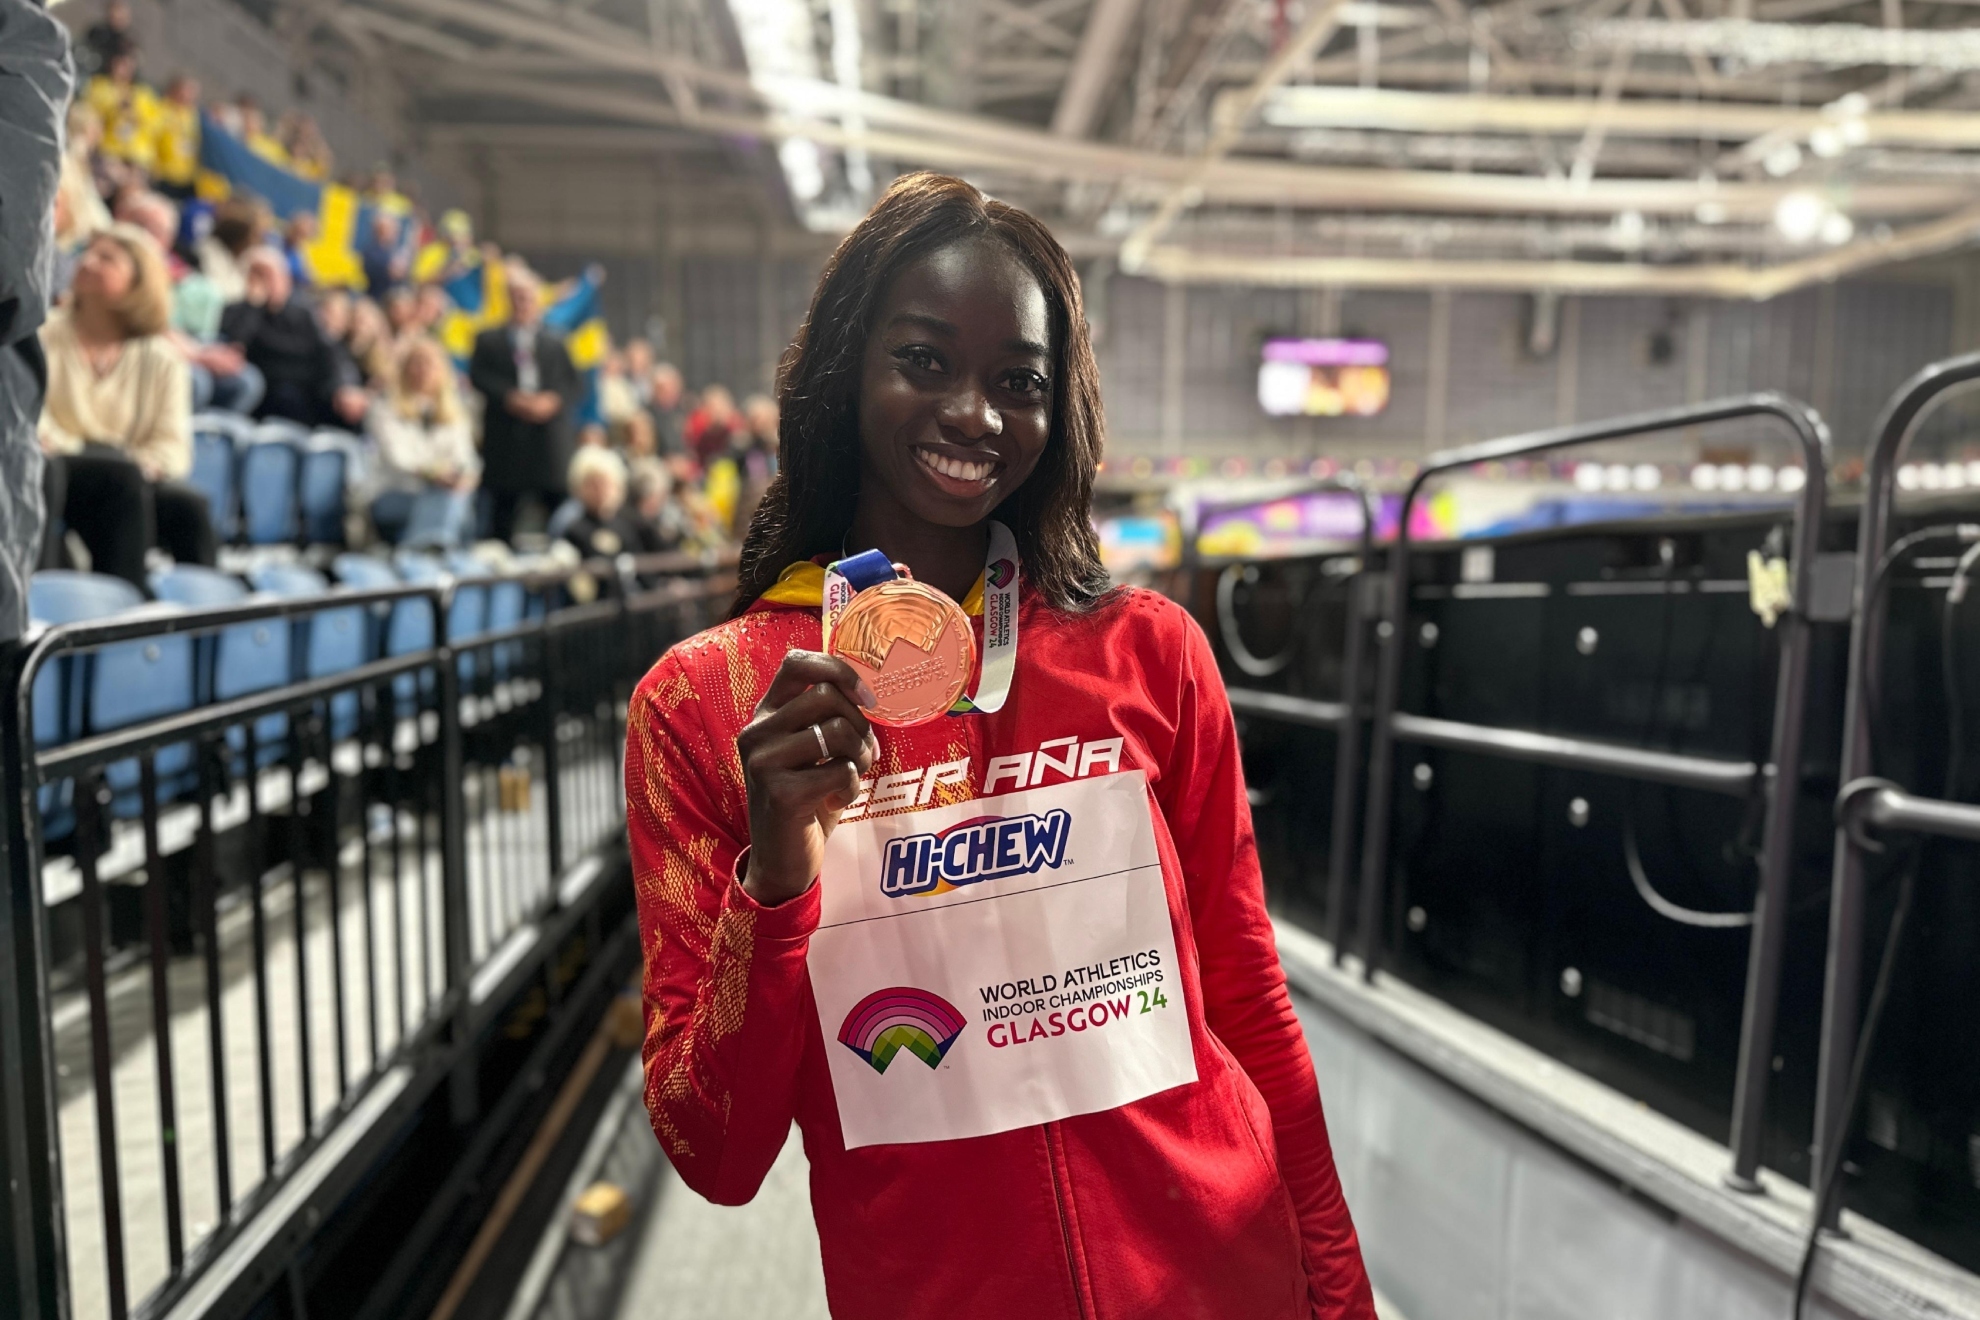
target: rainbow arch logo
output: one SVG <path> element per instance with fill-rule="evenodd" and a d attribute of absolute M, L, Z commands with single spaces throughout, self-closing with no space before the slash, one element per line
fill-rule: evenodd
<path fill-rule="evenodd" d="M 900 1051 L 908 1050 L 932 1069 L 938 1066 L 967 1023 L 957 1009 L 935 993 L 911 987 L 889 987 L 866 996 L 846 1016 L 837 1039 L 883 1075 Z"/>

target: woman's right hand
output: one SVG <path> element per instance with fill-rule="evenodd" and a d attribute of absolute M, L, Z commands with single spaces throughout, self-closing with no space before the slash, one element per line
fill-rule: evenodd
<path fill-rule="evenodd" d="M 859 793 L 859 781 L 877 758 L 879 747 L 861 707 L 873 703 L 873 694 L 844 661 L 818 652 L 792 650 L 787 654 L 769 688 L 736 741 L 748 794 L 750 851 L 743 887 L 760 905 L 774 906 L 802 894 L 822 870 L 826 837 Z"/>

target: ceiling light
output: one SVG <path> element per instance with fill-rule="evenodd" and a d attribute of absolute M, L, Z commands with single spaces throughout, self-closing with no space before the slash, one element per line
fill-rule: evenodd
<path fill-rule="evenodd" d="M 1723 203 L 1709 200 L 1700 202 L 1695 209 L 1694 216 L 1698 223 L 1708 225 L 1716 225 L 1724 223 L 1729 217 L 1729 210 Z"/>
<path fill-rule="evenodd" d="M 1762 161 L 1763 167 L 1770 176 L 1781 177 L 1791 173 L 1800 167 L 1803 157 L 1800 147 L 1792 142 L 1787 142 L 1768 151 Z"/>
<path fill-rule="evenodd" d="M 1783 196 L 1777 205 L 1773 216 L 1775 227 L 1790 243 L 1803 244 L 1813 241 L 1822 230 L 1825 218 L 1831 213 L 1828 204 L 1816 194 L 1806 191 L 1794 191 Z"/>
<path fill-rule="evenodd" d="M 1646 463 L 1634 466 L 1631 475 L 1631 481 L 1634 488 L 1640 491 L 1654 490 L 1660 486 L 1662 479 L 1661 469 L 1655 465 Z"/>
<path fill-rule="evenodd" d="M 1783 492 L 1790 493 L 1798 492 L 1806 483 L 1806 474 L 1803 468 L 1788 466 L 1779 470 L 1776 486 Z"/>
<path fill-rule="evenodd" d="M 1850 146 L 1860 146 L 1867 142 L 1871 136 L 1867 122 L 1859 117 L 1842 121 L 1836 129 L 1843 142 Z"/>
<path fill-rule="evenodd" d="M 1615 247 L 1625 250 L 1631 250 L 1641 247 L 1646 237 L 1647 227 L 1644 217 L 1639 211 L 1623 211 L 1616 215 L 1611 225 L 1610 240 Z"/>
<path fill-rule="evenodd" d="M 1598 492 L 1603 488 L 1604 474 L 1602 465 L 1598 463 L 1583 462 L 1576 465 L 1573 476 L 1575 486 L 1580 490 L 1586 492 Z"/>
<path fill-rule="evenodd" d="M 1850 218 L 1841 212 L 1833 209 L 1820 221 L 1819 236 L 1822 242 L 1830 246 L 1839 246 L 1849 241 L 1854 236 L 1854 225 Z"/>
<path fill-rule="evenodd" d="M 1709 464 L 1700 464 L 1692 468 L 1690 475 L 1691 483 L 1696 489 L 1703 491 L 1715 491 L 1718 486 L 1718 468 Z"/>
<path fill-rule="evenodd" d="M 1814 129 L 1809 135 L 1809 149 L 1817 157 L 1827 159 L 1841 155 L 1846 149 L 1847 145 L 1839 128 L 1823 125 Z"/>

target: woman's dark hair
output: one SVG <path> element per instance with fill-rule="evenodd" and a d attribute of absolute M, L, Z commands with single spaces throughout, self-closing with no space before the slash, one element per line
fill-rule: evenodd
<path fill-rule="evenodd" d="M 1052 418 L 1047 446 L 1031 476 L 994 511 L 1013 533 L 1026 577 L 1051 607 L 1072 613 L 1088 609 L 1110 586 L 1090 517 L 1091 490 L 1102 452 L 1104 427 L 1098 381 L 1076 272 L 1066 252 L 1040 221 L 1022 210 L 986 197 L 966 181 L 934 173 L 915 173 L 898 179 L 828 260 L 803 326 L 780 362 L 777 393 L 781 412 L 779 468 L 752 520 L 741 554 L 735 614 L 745 611 L 791 563 L 838 552 L 849 529 L 860 485 L 859 389 L 865 350 L 879 306 L 892 280 L 911 263 L 935 251 L 975 238 L 1002 242 L 1026 265 L 1044 292 L 1052 325 Z"/>

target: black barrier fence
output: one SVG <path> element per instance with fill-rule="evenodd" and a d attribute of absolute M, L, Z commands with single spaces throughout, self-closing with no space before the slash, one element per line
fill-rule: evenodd
<path fill-rule="evenodd" d="M 0 1314 L 88 1320 L 236 1311 L 386 1140 L 407 1103 L 447 1082 L 457 1121 L 472 1122 L 481 1099 L 472 1040 L 555 944 L 586 918 L 623 856 L 622 758 L 626 701 L 636 680 L 667 645 L 719 617 L 733 581 L 674 557 L 171 613 L 146 612 L 48 630 L 12 658 L 4 750 L 9 800 L 0 984 L 0 1124 L 7 1184 L 0 1202 Z M 312 628 L 364 630 L 363 664 L 219 699 L 231 651 L 293 629 L 300 673 Z M 118 727 L 109 714 L 155 686 L 202 695 Z"/>
<path fill-rule="evenodd" d="M 1884 406 L 1867 457 L 1855 563 L 1858 592 L 1850 639 L 1825 978 L 1812 1165 L 1824 1227 L 1838 1225 L 1842 1201 L 1826 1194 L 1842 1161 L 1857 1098 L 1851 1078 L 1867 1063 L 1858 1046 L 1865 998 L 1862 984 L 1867 873 L 1872 853 L 1884 851 L 1865 827 L 1951 840 L 1980 841 L 1980 806 L 1914 794 L 1877 775 L 1881 753 L 1876 709 L 1886 645 L 1891 570 L 1908 545 L 1980 544 L 1980 527 L 1968 522 L 1926 526 L 1894 545 L 1891 540 L 1899 460 L 1931 407 L 1980 379 L 1980 353 L 1930 364 L 1902 386 Z M 1950 647 L 1954 619 L 1947 617 L 1946 684 L 1955 695 L 1961 680 Z M 1968 553 L 1947 585 L 1949 604 L 1956 604 L 1974 555 Z M 1945 714 L 1958 738 L 1960 713 L 1956 702 Z M 1949 765 L 1947 792 L 1958 791 L 1957 772 Z"/>
<path fill-rule="evenodd" d="M 1828 431 L 1814 410 L 1780 395 L 1762 394 L 1518 436 L 1434 455 L 1416 476 L 1403 501 L 1379 587 L 1387 599 L 1372 606 L 1381 639 L 1369 724 L 1355 937 L 1366 977 L 1382 963 L 1387 904 L 1395 747 L 1406 743 L 1736 796 L 1761 795 L 1767 804 L 1759 855 L 1759 897 L 1750 916 L 1751 937 L 1732 1119 L 1730 1182 L 1755 1191 L 1780 981 L 1798 784 L 1777 785 L 1775 766 L 1801 766 L 1812 624 L 1820 618 L 1817 576 L 1828 463 Z M 1485 463 L 1744 419 L 1777 421 L 1800 450 L 1805 476 L 1796 503 L 1788 553 L 1793 606 L 1780 619 L 1779 674 L 1768 764 L 1679 754 L 1588 739 L 1416 715 L 1398 709 L 1411 578 L 1410 514 L 1429 483 L 1441 475 Z M 1340 701 L 1322 701 L 1236 688 L 1231 699 L 1237 714 L 1343 732 L 1335 774 L 1359 781 L 1362 770 L 1350 753 L 1363 699 L 1358 681 L 1344 686 Z M 1356 830 L 1353 782 L 1335 785 L 1327 925 L 1338 957 L 1347 945 L 1347 864 Z M 1350 592 L 1347 645 L 1359 649 L 1364 592 Z M 1342 672 L 1359 669 L 1358 656 L 1343 659 Z M 1841 622 L 1846 608 L 1825 621 Z"/>

